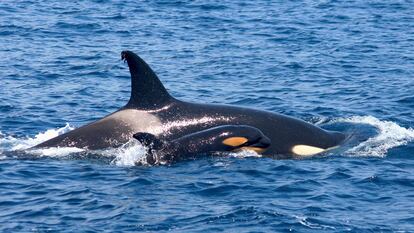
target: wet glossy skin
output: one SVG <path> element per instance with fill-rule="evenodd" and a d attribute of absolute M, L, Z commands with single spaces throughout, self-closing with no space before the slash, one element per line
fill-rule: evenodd
<path fill-rule="evenodd" d="M 329 148 L 338 145 L 344 138 L 343 134 L 336 132 L 329 132 L 313 125 L 300 120 L 282 115 L 264 111 L 225 105 L 212 105 L 194 104 L 179 102 L 174 104 L 175 105 L 173 109 L 177 109 L 185 119 L 184 121 L 182 117 L 176 119 L 175 123 L 187 122 L 186 126 L 170 127 L 160 135 L 167 139 L 171 139 L 185 135 L 194 132 L 212 127 L 225 124 L 244 125 L 252 126 L 261 130 L 266 136 L 270 138 L 272 142 L 270 148 L 264 153 L 268 155 L 281 154 L 290 154 L 293 146 L 298 145 L 309 145 L 322 148 Z M 164 114 L 160 112 L 159 117 L 169 123 L 171 118 L 168 117 L 169 113 Z"/>
<path fill-rule="evenodd" d="M 156 135 L 163 140 L 174 140 L 189 134 L 217 126 L 224 125 L 248 125 L 259 129 L 272 141 L 271 145 L 265 154 L 270 155 L 283 154 L 289 156 L 292 152 L 292 147 L 296 145 L 307 145 L 325 149 L 336 146 L 344 140 L 345 136 L 337 132 L 329 132 L 301 120 L 270 112 L 234 106 L 188 103 L 177 100 L 170 96 L 152 70 L 142 59 L 132 52 L 124 51 L 121 57 L 128 62 L 131 74 L 131 98 L 127 105 L 116 112 L 102 119 L 64 134 L 36 146 L 43 147 L 68 146 L 93 149 L 99 149 L 118 146 L 130 140 L 133 134 L 139 132 L 144 132 Z"/>
<path fill-rule="evenodd" d="M 147 133 L 137 133 L 132 136 L 148 149 L 146 162 L 151 165 L 160 164 L 171 163 L 190 158 L 195 158 L 200 155 L 213 153 L 216 152 L 226 152 L 244 150 L 242 149 L 252 150 L 260 153 L 268 149 L 271 143 L 270 139 L 263 134 L 259 129 L 250 126 L 242 125 L 220 125 L 222 126 L 215 127 L 189 134 L 174 140 L 161 140 L 154 135 Z"/>

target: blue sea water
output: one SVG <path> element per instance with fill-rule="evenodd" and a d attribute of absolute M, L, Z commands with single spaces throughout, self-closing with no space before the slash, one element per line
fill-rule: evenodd
<path fill-rule="evenodd" d="M 76 1 L 16 1 L 2 0 L 0 8 L 0 232 L 330 232 L 414 232 L 414 1 L 390 1 L 335 0 L 315 1 L 119 1 L 114 0 Z M 126 64 L 120 61 L 120 52 L 126 49 L 135 51 L 152 66 L 173 96 L 186 101 L 232 104 L 282 113 L 331 129 L 346 132 L 353 136 L 343 147 L 323 155 L 301 160 L 276 160 L 249 154 L 237 154 L 186 161 L 167 166 L 133 166 L 134 162 L 145 155 L 145 149 L 137 145 L 126 144 L 122 148 L 93 152 L 70 148 L 41 150 L 31 156 L 23 156 L 19 151 L 66 131 L 100 118 L 124 105 L 129 97 L 129 74 Z"/>

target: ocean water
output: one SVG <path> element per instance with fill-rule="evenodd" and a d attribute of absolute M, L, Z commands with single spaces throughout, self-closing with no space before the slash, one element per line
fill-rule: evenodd
<path fill-rule="evenodd" d="M 335 0 L 317 1 L 114 1 L 16 1 L 2 0 L 0 8 L 0 232 L 321 232 L 414 232 L 414 1 L 339 1 Z M 179 99 L 196 102 L 232 104 L 282 113 L 316 124 L 324 128 L 342 131 L 352 136 L 344 146 L 328 153 L 303 160 L 275 160 L 248 153 L 211 156 L 164 166 L 134 166 L 134 162 L 145 159 L 145 148 L 132 141 L 119 148 L 99 151 L 87 151 L 76 148 L 52 148 L 22 153 L 21 151 L 64 132 L 100 118 L 124 105 L 129 97 L 129 73 L 126 65 L 120 59 L 120 52 L 126 49 L 136 52 L 149 63 L 172 94 Z"/>

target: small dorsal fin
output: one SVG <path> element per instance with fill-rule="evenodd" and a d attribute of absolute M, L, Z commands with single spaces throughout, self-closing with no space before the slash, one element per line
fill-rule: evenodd
<path fill-rule="evenodd" d="M 133 139 L 134 138 L 140 142 L 143 146 L 150 147 L 150 149 L 158 150 L 162 148 L 164 146 L 164 142 L 159 139 L 154 135 L 149 133 L 142 132 L 138 132 L 133 135 Z"/>
<path fill-rule="evenodd" d="M 131 97 L 127 105 L 129 107 L 133 107 L 145 109 L 149 109 L 156 108 L 164 106 L 174 99 L 169 95 L 169 94 L 155 73 L 144 60 L 134 53 L 130 51 L 123 51 L 121 54 L 121 58 L 128 63 L 129 68 L 131 75 Z"/>
<path fill-rule="evenodd" d="M 156 154 L 156 150 L 157 151 L 161 150 L 165 145 L 165 142 L 160 140 L 155 135 L 148 133 L 141 132 L 133 134 L 133 138 L 134 138 L 140 142 L 141 144 L 147 148 L 147 152 L 146 161 L 147 163 L 152 165 L 156 164 L 158 159 Z"/>

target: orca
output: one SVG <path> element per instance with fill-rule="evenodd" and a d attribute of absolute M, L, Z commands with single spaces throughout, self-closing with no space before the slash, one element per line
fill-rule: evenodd
<path fill-rule="evenodd" d="M 161 82 L 157 75 L 144 60 L 131 51 L 122 51 L 121 59 L 127 62 L 131 76 L 131 95 L 127 104 L 115 112 L 96 121 L 41 143 L 34 147 L 75 147 L 93 150 L 120 146 L 132 139 L 134 134 L 141 133 L 152 135 L 161 141 L 170 142 L 196 133 L 197 138 L 209 137 L 213 131 L 208 130 L 217 127 L 229 125 L 236 126 L 246 126 L 255 128 L 272 141 L 267 148 L 260 153 L 264 155 L 280 158 L 302 157 L 318 154 L 340 145 L 345 140 L 345 134 L 338 132 L 328 131 L 299 119 L 272 112 L 242 107 L 227 105 L 193 103 L 181 101 L 171 96 Z M 236 127 L 233 132 L 240 132 Z M 219 145 L 212 148 L 221 148 Z M 213 144 L 219 142 L 212 140 Z"/>
<path fill-rule="evenodd" d="M 223 125 L 204 130 L 187 135 L 171 141 L 163 141 L 159 139 L 154 135 L 142 132 L 134 134 L 133 137 L 148 149 L 145 163 L 152 165 L 169 164 L 191 158 L 196 158 L 204 154 L 209 154 L 217 152 L 228 152 L 246 150 L 251 150 L 259 153 L 263 152 L 269 147 L 271 143 L 270 139 L 263 134 L 259 129 L 250 126 L 240 125 Z"/>

